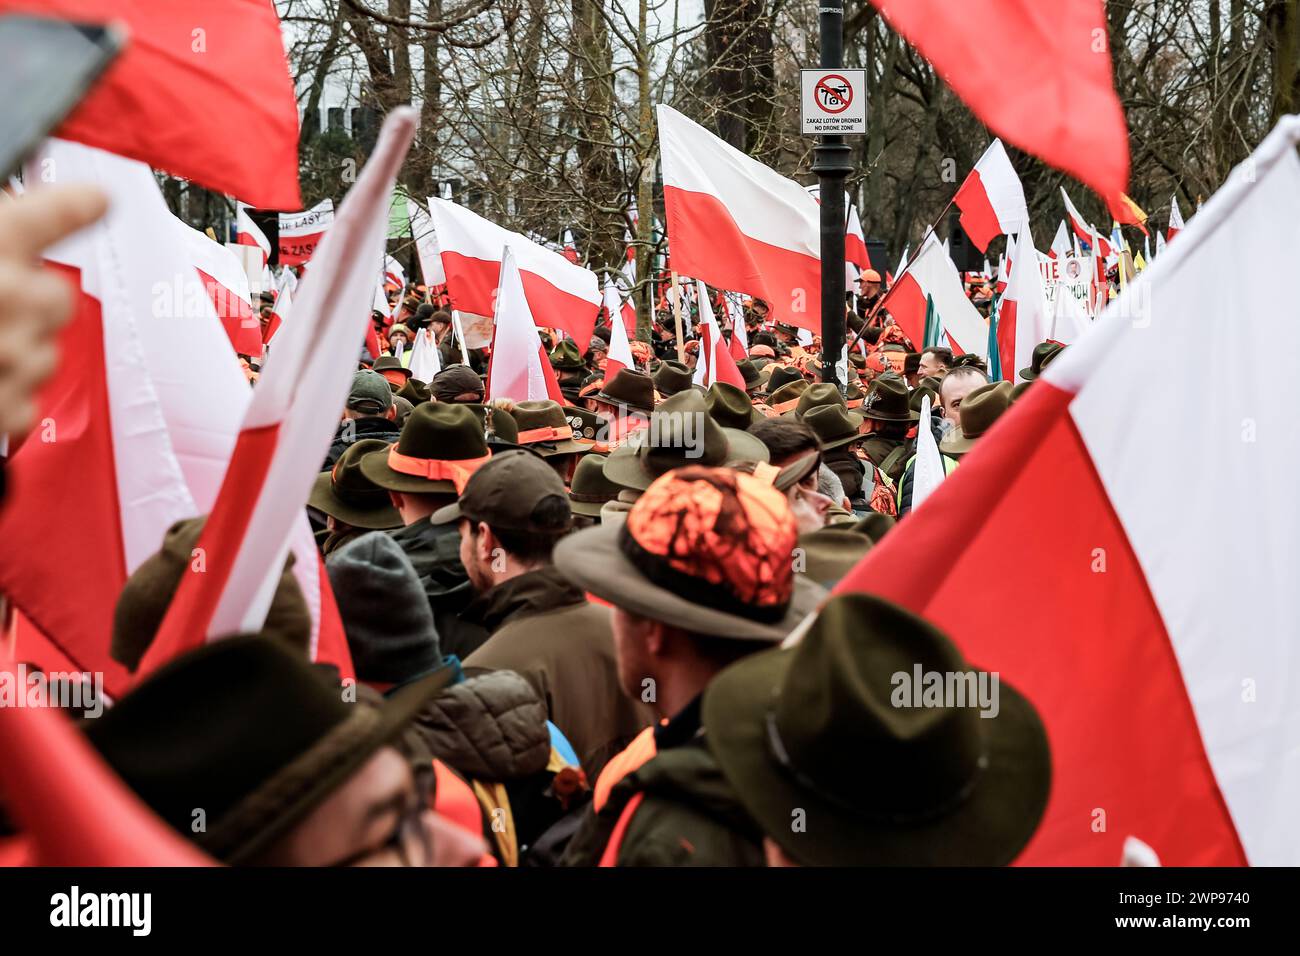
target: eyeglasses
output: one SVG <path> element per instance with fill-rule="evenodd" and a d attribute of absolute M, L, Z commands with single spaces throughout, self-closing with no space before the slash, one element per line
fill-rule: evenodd
<path fill-rule="evenodd" d="M 431 765 L 427 764 L 414 769 L 414 797 L 401 811 L 389 837 L 379 844 L 362 850 L 330 866 L 335 868 L 356 866 L 367 860 L 389 853 L 394 853 L 402 867 L 421 867 L 431 865 L 434 854 L 432 835 L 424 823 L 424 814 L 431 809 L 431 800 L 434 790 L 435 776 Z"/>

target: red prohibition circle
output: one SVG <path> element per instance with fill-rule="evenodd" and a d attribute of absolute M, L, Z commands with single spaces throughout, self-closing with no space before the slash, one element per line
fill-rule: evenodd
<path fill-rule="evenodd" d="M 836 74 L 830 74 L 823 77 L 817 82 L 815 90 L 815 99 L 819 109 L 826 113 L 837 114 L 844 112 L 851 105 L 853 97 L 853 90 L 851 85 L 844 76 Z M 837 109 L 823 103 L 821 96 L 816 95 L 824 91 L 832 99 L 839 100 L 841 104 Z M 829 80 L 837 80 L 843 83 L 846 93 L 842 94 L 828 85 Z"/>

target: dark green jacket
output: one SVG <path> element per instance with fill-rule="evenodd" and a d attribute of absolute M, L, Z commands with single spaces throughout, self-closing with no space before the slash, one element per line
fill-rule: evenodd
<path fill-rule="evenodd" d="M 443 654 L 453 654 L 464 660 L 487 639 L 487 631 L 479 625 L 462 619 L 461 615 L 475 595 L 459 556 L 460 538 L 457 524 L 433 525 L 427 517 L 390 533 L 411 561 L 425 591 L 435 618 Z"/>
<path fill-rule="evenodd" d="M 762 834 L 743 809 L 708 748 L 702 731 L 683 744 L 662 749 L 657 756 L 616 785 L 599 815 L 588 808 L 582 824 L 567 848 L 560 865 L 597 866 L 626 804 L 637 793 L 645 793 L 620 844 L 617 866 L 650 866 L 763 867 Z"/>

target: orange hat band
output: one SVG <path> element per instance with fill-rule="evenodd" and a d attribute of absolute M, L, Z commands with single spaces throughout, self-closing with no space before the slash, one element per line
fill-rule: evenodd
<path fill-rule="evenodd" d="M 400 454 L 395 445 L 389 451 L 387 463 L 392 470 L 402 474 L 420 477 L 432 481 L 444 480 L 452 482 L 458 495 L 462 493 L 469 479 L 477 469 L 491 460 L 491 454 L 477 459 L 453 460 L 442 460 L 417 458 Z"/>
<path fill-rule="evenodd" d="M 518 433 L 516 440 L 518 444 L 524 444 L 536 442 L 546 442 L 559 441 L 573 438 L 573 430 L 571 426 L 566 425 L 562 427 L 550 426 L 525 430 Z"/>

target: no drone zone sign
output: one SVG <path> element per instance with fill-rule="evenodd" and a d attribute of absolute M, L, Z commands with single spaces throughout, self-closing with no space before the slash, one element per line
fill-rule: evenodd
<path fill-rule="evenodd" d="M 866 133 L 866 105 L 865 70 L 836 69 L 801 69 L 801 128 L 804 135 L 853 135 Z"/>

